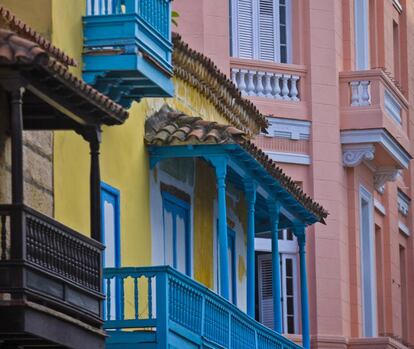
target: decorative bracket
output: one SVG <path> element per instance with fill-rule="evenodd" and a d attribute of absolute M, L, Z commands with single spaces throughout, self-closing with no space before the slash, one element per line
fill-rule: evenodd
<path fill-rule="evenodd" d="M 379 168 L 374 174 L 374 185 L 376 189 L 376 190 L 380 191 L 381 189 L 385 184 L 385 183 L 390 181 L 393 182 L 397 179 L 401 172 L 401 170 L 400 169 L 390 168 L 383 169 Z"/>
<path fill-rule="evenodd" d="M 343 153 L 343 165 L 346 167 L 355 167 L 359 165 L 362 161 L 367 160 L 373 160 L 375 153 L 375 146 L 372 144 L 350 144 L 348 145 L 344 145 L 342 149 Z"/>

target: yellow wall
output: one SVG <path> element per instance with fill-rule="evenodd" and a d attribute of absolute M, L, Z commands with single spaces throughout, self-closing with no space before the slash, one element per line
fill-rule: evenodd
<path fill-rule="evenodd" d="M 52 0 L 0 0 L 0 5 L 4 6 L 17 16 L 21 20 L 28 24 L 41 34 L 46 37 L 50 39 L 51 34 L 52 30 L 52 14 L 51 10 L 52 6 Z"/>
<path fill-rule="evenodd" d="M 211 289 L 214 287 L 213 254 L 213 247 L 214 201 L 216 197 L 215 171 L 203 161 L 197 161 L 196 164 L 194 200 L 194 277 L 195 279 Z"/>

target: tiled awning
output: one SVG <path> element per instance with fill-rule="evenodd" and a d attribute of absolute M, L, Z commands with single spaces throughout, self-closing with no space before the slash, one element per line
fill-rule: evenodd
<path fill-rule="evenodd" d="M 193 156 L 202 156 L 209 153 L 217 153 L 220 149 L 235 160 L 239 164 L 246 168 L 248 173 L 252 175 L 256 181 L 262 183 L 263 187 L 284 200 L 287 208 L 297 206 L 297 212 L 309 225 L 317 221 L 323 222 L 328 213 L 323 207 L 313 200 L 288 176 L 284 173 L 282 169 L 261 150 L 253 144 L 245 133 L 232 126 L 224 125 L 202 119 L 198 117 L 191 117 L 171 109 L 165 105 L 159 112 L 147 119 L 145 140 L 150 149 L 151 155 L 157 159 L 170 157 Z"/>
<path fill-rule="evenodd" d="M 24 82 L 27 87 L 26 100 L 24 104 L 26 108 L 33 105 L 38 115 L 29 120 L 25 120 L 25 127 L 32 129 L 40 128 L 44 129 L 75 128 L 76 123 L 84 126 L 104 124 L 111 125 L 124 123 L 129 113 L 123 108 L 70 72 L 68 66 L 77 64 L 74 60 L 52 45 L 29 27 L 18 20 L 8 11 L 0 6 L 0 68 L 2 68 L 2 77 L 8 79 L 13 75 Z M 51 106 L 48 111 L 36 109 L 40 105 L 39 101 L 45 102 Z M 65 115 L 67 120 L 56 115 Z M 47 118 L 38 116 L 48 114 Z"/>

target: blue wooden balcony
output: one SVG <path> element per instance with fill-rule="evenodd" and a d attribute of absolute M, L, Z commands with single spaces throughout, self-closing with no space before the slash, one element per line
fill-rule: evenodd
<path fill-rule="evenodd" d="M 171 5 L 170 0 L 87 0 L 87 15 L 83 18 L 84 28 L 84 52 L 83 56 L 84 66 L 83 77 L 85 81 L 125 107 L 129 107 L 133 100 L 139 100 L 144 97 L 169 97 L 173 95 L 172 72 Z"/>
<path fill-rule="evenodd" d="M 160 267 L 120 268 L 108 268 L 104 270 L 104 285 L 107 297 L 104 309 L 105 313 L 105 326 L 108 336 L 106 344 L 107 349 L 125 349 L 196 348 L 207 348 L 222 349 L 226 348 L 249 349 L 300 349 L 301 347 L 277 333 L 259 323 L 230 303 L 207 288 L 168 266 Z"/>

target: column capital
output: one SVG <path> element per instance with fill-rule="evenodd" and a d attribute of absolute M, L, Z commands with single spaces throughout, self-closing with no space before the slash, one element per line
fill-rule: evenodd
<path fill-rule="evenodd" d="M 256 201 L 257 183 L 251 179 L 245 179 L 244 182 L 245 191 L 247 202 L 248 200 L 249 205 L 254 205 Z"/>
<path fill-rule="evenodd" d="M 215 167 L 216 175 L 218 179 L 222 179 L 226 177 L 227 172 L 228 158 L 227 156 L 207 156 L 206 159 Z"/>
<path fill-rule="evenodd" d="M 306 226 L 301 224 L 297 224 L 299 225 L 294 225 L 292 228 L 294 233 L 297 238 L 298 244 L 300 249 L 302 249 L 305 247 L 306 243 Z"/>
<path fill-rule="evenodd" d="M 268 200 L 267 203 L 268 208 L 271 221 L 277 220 L 278 222 L 281 209 L 281 204 L 279 201 L 273 200 Z"/>

